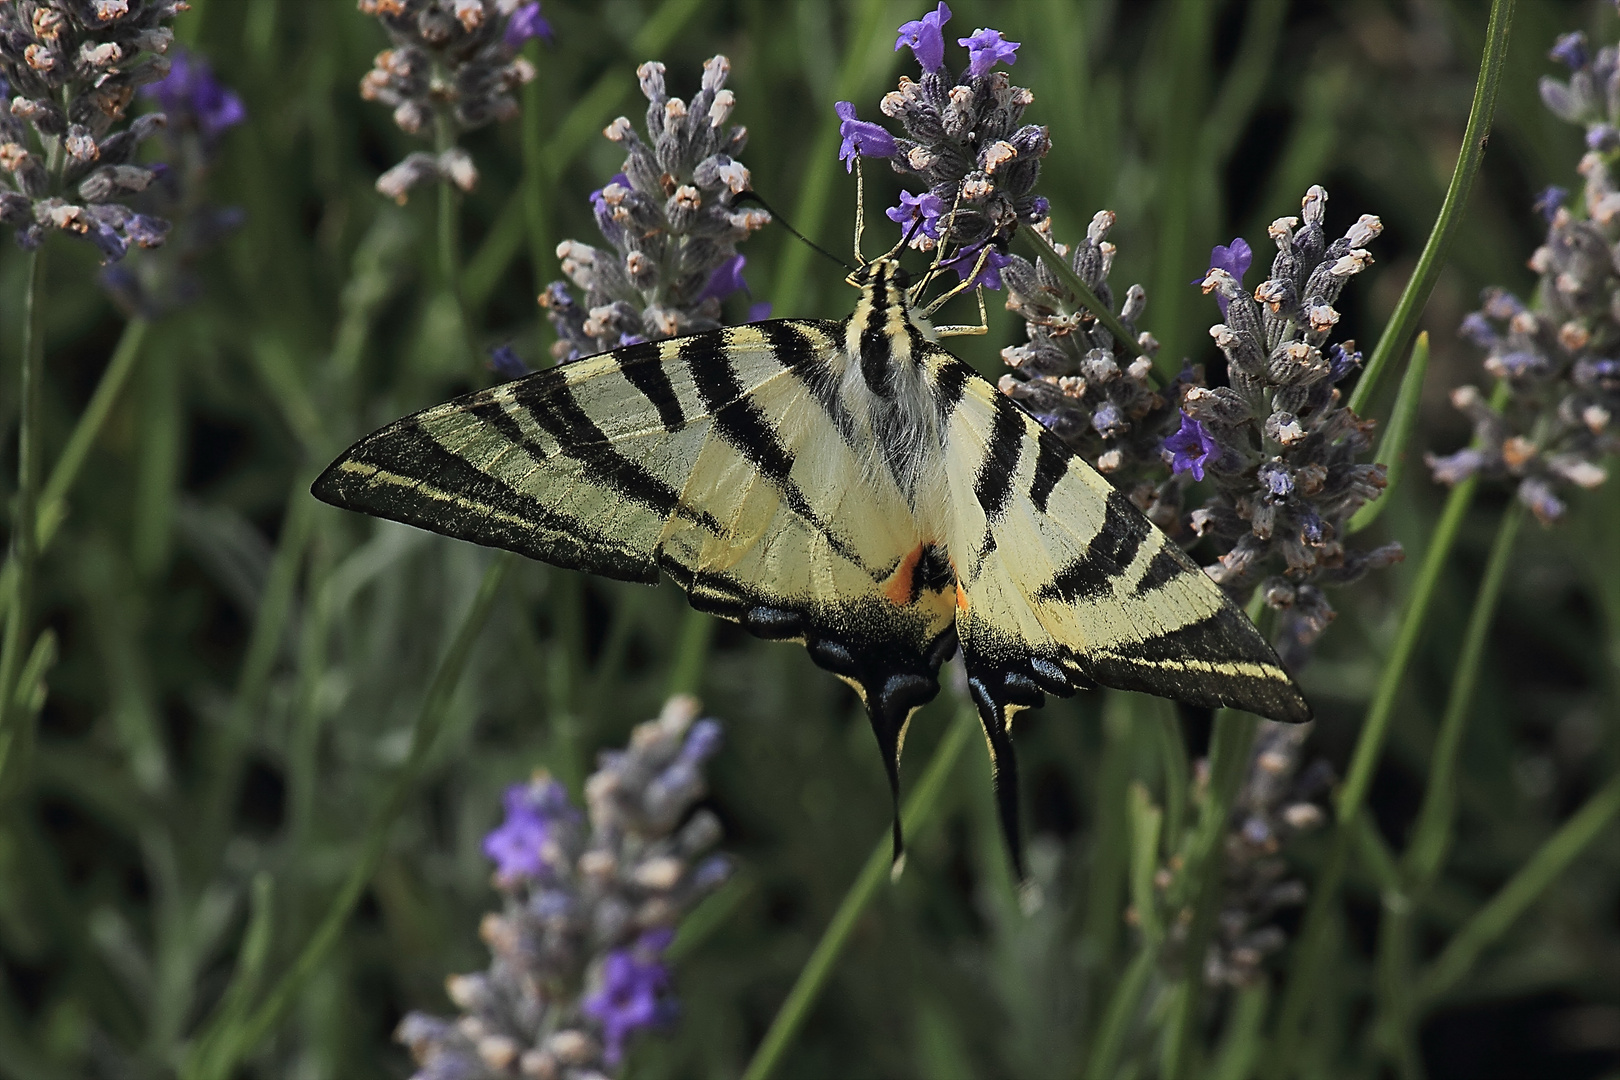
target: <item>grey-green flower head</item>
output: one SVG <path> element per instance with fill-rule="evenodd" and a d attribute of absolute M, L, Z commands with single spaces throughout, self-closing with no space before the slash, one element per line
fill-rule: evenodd
<path fill-rule="evenodd" d="M 636 73 L 648 104 L 645 140 L 626 117 L 616 118 L 603 134 L 626 149 L 622 171 L 591 197 L 597 223 L 611 251 L 567 239 L 556 248 L 564 272 L 585 299 L 578 303 L 563 282 L 553 283 L 539 299 L 559 334 L 556 357 L 565 359 L 719 326 L 723 298 L 744 286 L 738 244 L 771 220 L 765 210 L 737 208 L 735 200 L 751 186 L 749 170 L 736 159 L 746 144 L 746 129 L 727 124 L 735 106 L 735 94 L 724 86 L 731 65 L 725 56 L 715 56 L 704 64 L 700 88 L 690 101 L 668 95 L 663 63 L 643 63 Z"/>
<path fill-rule="evenodd" d="M 1563 517 L 1570 488 L 1595 488 L 1608 478 L 1603 459 L 1620 451 L 1620 358 L 1620 286 L 1613 275 L 1620 262 L 1620 189 L 1615 180 L 1612 132 L 1620 80 L 1620 53 L 1610 45 L 1589 56 L 1582 35 L 1564 35 L 1550 55 L 1573 69 L 1570 84 L 1543 79 L 1542 100 L 1562 119 L 1587 126 L 1589 148 L 1577 168 L 1586 184 L 1576 211 L 1562 205 L 1566 193 L 1552 188 L 1537 201 L 1548 220 L 1546 239 L 1529 260 L 1541 283 L 1530 306 L 1503 289 L 1486 289 L 1483 306 L 1464 320 L 1461 333 L 1485 351 L 1484 369 L 1508 388 L 1507 404 L 1499 411 L 1477 387 L 1463 386 L 1453 393 L 1452 402 L 1474 423 L 1475 445 L 1444 456 L 1427 456 L 1435 479 L 1452 485 L 1477 474 L 1513 482 L 1519 499 L 1546 525 Z"/>
<path fill-rule="evenodd" d="M 599 767 L 586 782 L 587 815 L 573 808 L 561 783 L 542 775 L 507 790 L 504 823 L 485 838 L 484 851 L 495 863 L 494 885 L 504 898 L 503 911 L 486 915 L 479 930 L 493 957 L 487 971 L 450 977 L 446 989 L 463 1014 L 453 1021 L 413 1011 L 395 1032 L 421 1066 L 415 1078 L 547 1077 L 572 1080 L 603 1077 L 618 1064 L 629 1041 L 642 1031 L 668 1023 L 673 1016 L 670 975 L 662 957 L 680 917 L 728 878 L 732 866 L 725 856 L 706 854 L 721 837 L 715 814 L 691 808 L 706 792 L 704 765 L 720 748 L 720 724 L 700 717 L 694 698 L 671 698 L 657 719 L 638 725 L 626 749 L 602 753 Z"/>
<path fill-rule="evenodd" d="M 122 258 L 131 244 L 147 247 L 160 245 L 169 227 L 166 221 L 133 212 L 123 201 L 151 185 L 157 171 L 133 163 L 138 144 L 164 124 L 163 114 L 148 114 L 123 127 L 126 110 L 139 86 L 161 79 L 170 71 L 166 53 L 174 37 L 166 23 L 188 6 L 180 0 L 35 0 L 29 3 L 0 3 L 0 168 L 10 179 L 0 178 L 0 223 L 11 226 L 21 247 L 35 250 L 53 230 L 92 241 L 109 262 Z"/>
<path fill-rule="evenodd" d="M 456 134 L 517 116 L 516 90 L 536 76 L 535 68 L 518 51 L 529 37 L 550 36 L 534 0 L 360 0 L 358 9 L 381 20 L 394 45 L 376 56 L 374 68 L 360 81 L 361 98 L 391 107 L 395 123 L 408 134 L 431 134 L 439 144 L 435 153 L 414 152 L 377 181 L 378 191 L 402 203 L 417 184 L 444 181 L 470 191 L 478 177 L 470 156 L 452 144 Z"/>

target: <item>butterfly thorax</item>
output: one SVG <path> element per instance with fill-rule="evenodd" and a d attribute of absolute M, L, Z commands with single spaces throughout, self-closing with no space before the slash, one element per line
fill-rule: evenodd
<path fill-rule="evenodd" d="M 909 276 L 894 259 L 883 258 L 867 263 L 849 279 L 861 288 L 861 297 L 844 327 L 846 362 L 839 396 L 850 417 L 869 432 L 874 452 L 867 462 L 873 471 L 886 470 L 919 512 L 918 494 L 938 490 L 936 473 L 943 465 L 943 426 L 929 382 L 926 359 L 933 347 L 926 319 L 911 305 L 908 294 Z"/>

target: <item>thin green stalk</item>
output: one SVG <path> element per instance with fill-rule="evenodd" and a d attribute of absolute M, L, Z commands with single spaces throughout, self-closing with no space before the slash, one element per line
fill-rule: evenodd
<path fill-rule="evenodd" d="M 1292 1069 L 1307 1012 L 1311 1004 L 1310 987 L 1317 983 L 1317 968 L 1326 962 L 1327 935 L 1357 828 L 1356 819 L 1367 794 L 1408 665 L 1415 652 L 1444 567 L 1477 489 L 1477 478 L 1471 478 L 1453 488 L 1431 541 L 1361 728 L 1348 772 L 1336 798 L 1337 823 L 1328 858 L 1314 886 L 1295 949 L 1291 974 L 1280 1009 L 1267 1076 L 1284 1076 Z M 1493 400 L 1500 405 L 1506 389 L 1500 385 Z"/>
<path fill-rule="evenodd" d="M 1203 126 L 1201 152 L 1207 159 L 1224 164 L 1236 150 L 1240 137 L 1248 125 L 1271 73 L 1288 7 L 1288 0 L 1255 0 L 1247 8 L 1241 41 Z"/>
<path fill-rule="evenodd" d="M 1118 1062 L 1137 1015 L 1138 1007 L 1158 962 L 1159 944 L 1143 944 L 1118 984 L 1098 1032 L 1084 1075 L 1091 1080 L 1111 1080 L 1117 1070 Z"/>
<path fill-rule="evenodd" d="M 1136 339 L 1116 316 L 1075 272 L 1067 260 L 1056 252 L 1043 236 L 1027 225 L 1020 225 L 1014 239 L 1014 245 L 1022 246 L 1026 253 L 1044 263 L 1053 271 L 1078 300 L 1127 351 L 1135 348 Z"/>
<path fill-rule="evenodd" d="M 242 761 L 242 749 L 247 743 L 251 722 L 263 706 L 266 690 L 284 639 L 294 602 L 299 576 L 312 537 L 316 504 L 308 494 L 308 477 L 300 473 L 288 501 L 286 517 L 255 616 L 236 689 L 227 718 L 214 735 L 205 797 L 204 828 L 212 831 L 214 850 L 222 846 L 229 832 L 230 802 L 237 791 Z"/>
<path fill-rule="evenodd" d="M 1226 1029 L 1211 1066 L 1208 1080 L 1247 1080 L 1252 1075 L 1261 1052 L 1261 1032 L 1271 994 L 1271 983 L 1268 977 L 1239 991 L 1233 997 Z"/>
<path fill-rule="evenodd" d="M 7 614 L 4 638 L 0 648 L 0 777 L 12 760 L 12 750 L 29 746 L 29 732 L 20 729 L 27 723 L 18 692 L 18 679 L 31 624 L 34 574 L 39 549 L 36 516 L 41 450 L 41 385 L 44 357 L 44 327 L 43 323 L 46 247 L 42 246 L 28 255 L 19 391 L 18 482 L 12 526 L 11 555 L 16 567 L 15 594 Z"/>
<path fill-rule="evenodd" d="M 1210 23 L 1216 6 L 1204 0 L 1172 0 L 1168 10 L 1165 48 L 1169 84 L 1164 90 L 1158 135 L 1159 185 L 1156 201 L 1159 212 L 1156 249 L 1157 270 L 1150 294 L 1153 298 L 1155 324 L 1163 335 L 1164 345 L 1156 365 L 1162 378 L 1173 375 L 1183 354 L 1181 316 L 1188 293 L 1186 281 L 1196 257 L 1192 251 L 1197 210 L 1208 199 L 1203 180 L 1214 171 L 1203 153 L 1205 141 L 1189 135 L 1205 123 L 1211 46 Z"/>
<path fill-rule="evenodd" d="M 349 918 L 382 859 L 393 824 L 413 794 L 446 721 L 455 692 L 502 585 L 517 557 L 505 551 L 495 554 L 472 601 L 433 678 L 414 724 L 409 752 L 372 819 L 360 851 L 337 895 L 333 898 L 317 930 L 306 943 L 298 958 L 246 1019 L 232 1021 L 225 1017 L 226 1028 L 206 1031 L 199 1046 L 217 1040 L 212 1075 L 224 1077 L 270 1033 L 290 1005 L 324 963 L 341 936 Z"/>
<path fill-rule="evenodd" d="M 684 693 L 696 694 L 701 684 L 703 671 L 713 633 L 714 617 L 690 607 L 683 615 L 667 690 L 668 695 Z"/>
<path fill-rule="evenodd" d="M 483 359 L 467 311 L 461 278 L 459 193 L 455 185 L 448 177 L 443 177 L 438 186 L 437 225 L 437 260 L 441 286 L 452 301 L 460 335 L 473 372 L 482 372 Z M 447 108 L 440 108 L 435 115 L 435 149 L 441 154 L 455 146 L 454 122 Z"/>
<path fill-rule="evenodd" d="M 857 921 L 880 887 L 891 875 L 892 846 L 886 831 L 846 894 L 777 1013 L 743 1075 L 743 1080 L 764 1080 L 772 1074 L 827 983 Z M 908 833 L 915 837 L 932 816 L 949 777 L 979 724 L 972 709 L 961 709 L 949 727 L 918 784 L 905 800 L 901 822 Z"/>
<path fill-rule="evenodd" d="M 135 366 L 149 324 L 144 318 L 134 317 L 127 322 L 107 367 L 40 493 L 37 527 L 37 544 L 40 551 L 46 549 L 66 514 L 65 500 L 90 450 Z"/>
<path fill-rule="evenodd" d="M 1421 1073 L 1413 1026 L 1417 1020 L 1411 998 L 1414 924 L 1449 850 L 1455 818 L 1455 768 L 1471 710 L 1488 638 L 1517 537 L 1527 511 L 1523 504 L 1515 499 L 1501 520 L 1469 620 L 1432 757 L 1424 797 L 1401 868 L 1403 885 L 1398 901 L 1384 904 L 1378 947 L 1380 1036 L 1406 1076 Z"/>
<path fill-rule="evenodd" d="M 1380 496 L 1362 506 L 1348 522 L 1347 531 L 1353 535 L 1372 524 L 1390 502 L 1390 497 L 1403 474 L 1407 444 L 1416 429 L 1423 385 L 1430 354 L 1428 333 L 1424 331 L 1417 337 L 1386 427 L 1378 445 L 1374 461 L 1386 467 L 1386 486 Z"/>
<path fill-rule="evenodd" d="M 1164 1058 L 1167 1076 L 1191 1076 L 1193 1059 L 1198 1049 L 1195 1034 L 1203 998 L 1205 954 L 1213 934 L 1221 900 L 1221 843 L 1229 824 L 1231 809 L 1245 777 L 1258 720 L 1255 716 L 1224 708 L 1217 713 L 1210 752 L 1210 780 L 1199 821 L 1189 843 L 1182 878 L 1190 891 L 1182 895 L 1182 904 L 1191 908 L 1193 916 L 1183 948 L 1182 992 L 1177 999 L 1164 1033 Z"/>
<path fill-rule="evenodd" d="M 231 1075 L 230 1062 L 216 1061 L 220 1044 L 218 1035 L 232 1031 L 250 1006 L 264 972 L 270 949 L 273 929 L 273 878 L 262 870 L 253 879 L 248 921 L 230 983 L 221 999 L 208 1033 L 196 1041 L 179 1070 L 182 1080 L 204 1080 Z"/>
<path fill-rule="evenodd" d="M 850 22 L 855 28 L 836 80 L 836 95 L 839 100 L 860 100 L 866 87 L 875 81 L 878 72 L 889 69 L 892 38 L 890 8 L 881 0 L 864 0 Z M 839 120 L 829 114 L 810 147 L 804 184 L 794 210 L 793 224 L 807 236 L 814 237 L 821 231 L 835 174 L 834 167 L 839 140 Z M 772 295 L 777 311 L 791 312 L 798 306 L 811 252 L 807 245 L 789 243 L 781 256 Z"/>
<path fill-rule="evenodd" d="M 1453 936 L 1439 957 L 1419 978 L 1413 995 L 1420 1006 L 1430 1005 L 1451 990 L 1467 975 L 1482 952 L 1500 939 L 1565 869 L 1620 816 L 1620 775 L 1614 776 L 1584 806 L 1551 836 L 1522 868 Z"/>
<path fill-rule="evenodd" d="M 1363 414 L 1386 371 L 1396 357 L 1403 354 L 1442 268 L 1448 247 L 1463 217 L 1470 191 L 1482 160 L 1494 116 L 1497 92 L 1508 48 L 1514 0 L 1493 0 L 1486 32 L 1486 42 L 1460 152 L 1440 210 L 1416 266 L 1352 394 L 1348 407 Z"/>
<path fill-rule="evenodd" d="M 1424 797 L 1413 833 L 1413 841 L 1403 860 L 1408 878 L 1422 887 L 1432 883 L 1443 862 L 1450 841 L 1456 801 L 1455 780 L 1457 759 L 1470 714 L 1490 629 L 1512 557 L 1514 545 L 1527 513 L 1524 503 L 1515 499 L 1509 506 L 1500 523 L 1468 623 L 1431 764 Z"/>

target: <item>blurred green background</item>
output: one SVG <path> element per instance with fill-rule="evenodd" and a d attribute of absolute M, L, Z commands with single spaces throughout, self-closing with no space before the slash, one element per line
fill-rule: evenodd
<path fill-rule="evenodd" d="M 224 138 L 211 198 L 245 210 L 245 226 L 204 264 L 200 300 L 154 324 L 46 561 L 40 604 L 61 642 L 35 755 L 0 805 L 0 1078 L 169 1076 L 234 970 L 255 874 L 273 882 L 272 978 L 298 953 L 352 861 L 408 739 L 431 673 L 478 585 L 488 551 L 313 504 L 312 475 L 360 433 L 473 386 L 451 309 L 435 286 L 431 194 L 397 208 L 372 190 L 376 176 L 417 146 L 355 91 L 386 35 L 347 0 L 195 0 L 176 30 L 246 102 L 249 121 Z M 1408 277 L 1451 175 L 1484 38 L 1485 3 L 1383 0 L 961 3 L 951 28 L 991 25 L 1024 44 L 1012 74 L 1054 143 L 1041 180 L 1060 239 L 1076 237 L 1096 209 L 1116 211 L 1114 288 L 1148 287 L 1147 325 L 1172 353 L 1209 361 L 1213 305 L 1192 286 L 1212 246 L 1240 235 L 1265 251 L 1264 225 L 1324 183 L 1331 235 L 1365 212 L 1384 218 L 1376 265 L 1340 302 L 1350 334 L 1371 345 Z M 984 755 L 968 753 L 931 828 L 912 837 L 908 872 L 870 908 L 780 1076 L 1075 1076 L 1128 950 L 1122 883 L 1091 872 L 1094 850 L 1119 824 L 1122 777 L 1159 783 L 1148 735 L 1106 740 L 1099 693 L 1026 714 L 1017 731 L 1034 865 L 1048 902 L 1033 918 L 1020 916 L 995 834 Z M 449 1012 L 442 977 L 486 964 L 477 918 L 495 902 L 479 846 L 505 785 L 544 765 L 577 789 L 595 754 L 657 711 L 667 686 L 686 605 L 673 585 L 647 591 L 525 563 L 510 578 L 455 695 L 444 737 L 340 943 L 240 1076 L 403 1077 L 411 1065 L 389 1033 L 407 1008 Z M 923 13 L 918 3 L 545 1 L 556 43 L 529 46 L 539 71 L 520 118 L 466 139 L 483 176 L 464 208 L 467 289 L 480 343 L 511 342 L 536 365 L 553 339 L 534 303 L 562 238 L 596 239 L 586 195 L 619 169 L 621 153 L 599 130 L 620 112 L 640 120 L 634 65 L 662 58 L 673 94 L 691 93 L 704 58 L 727 54 L 756 190 L 826 248 L 848 251 L 855 187 L 837 162 L 834 100 L 853 99 L 867 117 L 911 60 L 892 51 L 896 26 Z M 708 911 L 677 967 L 682 1022 L 635 1052 L 632 1076 L 736 1076 L 888 818 L 888 791 L 859 703 L 799 650 L 717 627 L 700 682 L 706 708 L 727 726 L 710 802 L 743 869 Z M 1462 922 L 1620 762 L 1620 488 L 1609 484 L 1554 531 L 1526 530 L 1495 626 L 1463 764 L 1460 837 L 1429 922 L 1437 935 Z M 1611 826 L 1422 1029 L 1430 1076 L 1615 1075 L 1620 1066 L 1620 837 Z M 1582 27 L 1603 43 L 1619 29 L 1612 4 L 1522 2 L 1488 155 L 1450 261 L 1423 319 L 1435 346 L 1417 449 L 1454 450 L 1468 435 L 1445 393 L 1484 376 L 1454 329 L 1486 283 L 1528 294 L 1542 223 L 1529 204 L 1549 182 L 1574 188 L 1581 133 L 1546 114 L 1535 90 L 1555 34 Z M 1375 532 L 1408 545 L 1409 562 L 1334 598 L 1341 614 L 1302 681 L 1320 717 L 1307 754 L 1343 764 L 1442 495 L 1414 463 Z M 1452 666 L 1502 495 L 1481 497 L 1449 569 L 1374 785 L 1371 810 L 1394 846 L 1410 827 Z M 47 280 L 47 446 L 59 449 L 118 341 L 124 320 L 96 287 L 93 250 L 61 244 Z M 1379 1076 L 1364 1025 L 1379 896 L 1353 870 L 1335 985 L 1341 1022 L 1314 1030 L 1310 1069 L 1323 1076 Z M 781 315 L 843 317 L 853 300 L 838 271 L 774 228 L 745 245 L 751 291 Z M 24 259 L 9 243 L 0 252 L 0 421 L 14 417 Z M 992 303 L 990 336 L 952 345 L 992 379 L 1017 327 Z M 913 726 L 905 775 L 914 781 L 955 705 L 943 697 Z M 869 168 L 869 206 L 892 205 L 896 178 Z M 1203 752 L 1210 717 L 1182 713 L 1191 755 Z M 1290 851 L 1308 881 L 1324 845 Z"/>

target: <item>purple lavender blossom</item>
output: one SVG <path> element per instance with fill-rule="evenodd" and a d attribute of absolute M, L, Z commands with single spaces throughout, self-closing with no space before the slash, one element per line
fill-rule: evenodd
<path fill-rule="evenodd" d="M 972 287 L 983 287 L 999 291 L 1003 286 L 1000 270 L 1012 260 L 991 245 L 982 267 L 972 282 Z M 966 281 L 978 265 L 981 253 L 987 249 L 984 243 L 962 249 L 954 256 L 943 261 L 941 265 L 955 271 L 961 281 Z"/>
<path fill-rule="evenodd" d="M 1220 452 L 1219 444 L 1201 423 L 1182 411 L 1180 429 L 1164 440 L 1164 448 L 1172 453 L 1171 466 L 1173 473 L 1190 472 L 1194 479 L 1201 482 L 1205 477 L 1205 465 L 1212 459 L 1218 459 Z"/>
<path fill-rule="evenodd" d="M 540 38 L 549 44 L 552 40 L 552 30 L 548 22 L 541 14 L 541 5 L 539 0 L 532 0 L 517 8 L 511 16 L 506 28 L 503 40 L 506 47 L 514 51 L 518 49 L 527 41 L 534 38 Z"/>
<path fill-rule="evenodd" d="M 704 718 L 695 722 L 689 730 L 681 751 L 681 757 L 689 762 L 698 763 L 706 760 L 719 751 L 723 737 L 722 728 L 718 721 L 711 718 Z"/>
<path fill-rule="evenodd" d="M 1230 245 L 1217 245 L 1211 249 L 1209 268 L 1225 270 L 1241 285 L 1244 276 L 1252 264 L 1253 256 L 1251 247 L 1242 237 L 1233 240 Z M 1228 300 L 1217 292 L 1216 301 L 1223 319 L 1226 317 Z M 1206 278 L 1201 277 L 1190 283 L 1200 286 Z"/>
<path fill-rule="evenodd" d="M 1360 367 L 1363 355 L 1354 348 L 1355 341 L 1351 340 L 1341 344 L 1337 343 L 1329 349 L 1330 372 L 1329 370 L 1329 381 L 1335 384 Z"/>
<path fill-rule="evenodd" d="M 1576 31 L 1559 36 L 1549 53 L 1549 57 L 1566 65 L 1573 71 L 1578 70 L 1586 65 L 1588 58 L 1585 33 Z"/>
<path fill-rule="evenodd" d="M 163 78 L 143 88 L 142 95 L 158 102 L 173 129 L 193 128 L 211 141 L 246 119 L 245 106 L 237 94 L 216 79 L 208 62 L 199 56 L 178 49 L 172 54 L 170 72 Z"/>
<path fill-rule="evenodd" d="M 669 973 L 660 958 L 674 936 L 667 928 L 644 933 L 631 948 L 612 950 L 602 965 L 600 989 L 583 1002 L 583 1011 L 602 1024 L 606 1064 L 617 1065 L 622 1059 L 626 1043 L 636 1032 L 661 1025 L 670 1019 L 672 1003 L 667 997 Z"/>
<path fill-rule="evenodd" d="M 761 301 L 750 305 L 747 315 L 748 322 L 757 322 L 771 318 L 772 306 L 771 301 Z"/>
<path fill-rule="evenodd" d="M 852 102 L 835 102 L 835 112 L 841 120 L 840 133 L 842 140 L 838 159 L 846 163 L 846 173 L 852 171 L 856 156 L 888 158 L 895 154 L 897 146 L 893 135 L 880 125 L 857 119 L 856 108 Z"/>
<path fill-rule="evenodd" d="M 951 17 L 950 8 L 941 1 L 935 11 L 925 15 L 922 19 L 904 23 L 899 29 L 899 36 L 894 47 L 896 52 L 903 47 L 910 47 L 923 70 L 927 72 L 941 72 L 944 68 L 944 41 L 942 27 Z"/>
<path fill-rule="evenodd" d="M 503 344 L 489 349 L 489 367 L 498 376 L 504 380 L 518 379 L 532 372 L 529 366 L 522 360 L 511 346 Z"/>
<path fill-rule="evenodd" d="M 699 301 L 711 298 L 722 300 L 738 291 L 747 289 L 747 284 L 742 274 L 747 258 L 740 253 L 720 264 L 713 272 L 707 284 L 699 297 Z"/>
<path fill-rule="evenodd" d="M 939 222 L 945 210 L 944 202 L 940 197 L 929 191 L 918 197 L 902 189 L 899 204 L 886 210 L 884 215 L 904 228 L 920 217 L 922 221 L 921 232 L 934 239 L 939 238 Z"/>
<path fill-rule="evenodd" d="M 1555 185 L 1550 185 L 1540 193 L 1532 204 L 1532 208 L 1543 216 L 1546 222 L 1550 224 L 1566 200 L 1569 194 L 1568 189 Z"/>
<path fill-rule="evenodd" d="M 554 824 L 577 819 L 580 813 L 569 803 L 566 789 L 556 781 L 548 778 L 510 786 L 504 798 L 506 817 L 502 824 L 486 836 L 483 845 L 484 854 L 497 864 L 496 875 L 500 879 L 537 878 L 546 872 L 546 847 Z"/>
<path fill-rule="evenodd" d="M 979 28 L 972 36 L 957 39 L 958 44 L 968 48 L 970 52 L 969 75 L 974 78 L 980 78 L 988 74 L 997 63 L 1004 62 L 1010 66 L 1016 62 L 1016 52 L 1022 43 L 1006 41 L 1001 32 L 987 28 Z"/>

